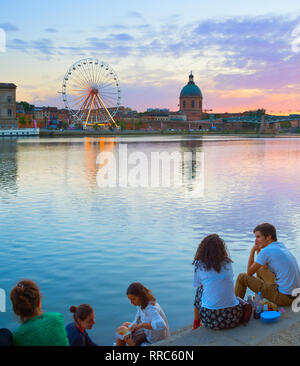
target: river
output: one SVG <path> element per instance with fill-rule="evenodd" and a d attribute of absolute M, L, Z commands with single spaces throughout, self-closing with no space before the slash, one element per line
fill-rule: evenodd
<path fill-rule="evenodd" d="M 9 293 L 16 282 L 25 277 L 37 282 L 43 295 L 42 306 L 44 310 L 62 312 L 66 324 L 72 321 L 69 306 L 88 302 L 95 309 L 96 323 L 89 333 L 94 341 L 102 345 L 112 345 L 115 329 L 124 321 L 132 321 L 136 311 L 126 297 L 126 289 L 131 282 L 140 282 L 150 288 L 167 315 L 171 331 L 192 323 L 194 294 L 192 261 L 197 247 L 203 237 L 211 233 L 218 233 L 225 241 L 232 259 L 235 277 L 246 269 L 249 252 L 254 240 L 253 229 L 258 223 L 271 222 L 277 229 L 278 240 L 284 242 L 300 262 L 300 139 L 290 138 L 173 137 L 154 137 L 77 138 L 0 138 L 0 230 L 1 234 L 0 271 L 0 287 L 6 291 L 6 312 L 0 313 L 0 327 L 17 328 L 17 319 L 12 312 Z M 202 158 L 179 172 L 188 179 L 181 185 L 161 186 L 101 186 L 98 178 L 102 168 L 97 162 L 98 153 L 107 152 L 117 157 L 118 169 L 122 169 L 118 152 L 125 148 L 129 157 L 138 152 L 149 159 L 152 152 L 178 152 L 182 157 L 185 151 Z M 132 178 L 134 164 L 127 166 Z"/>

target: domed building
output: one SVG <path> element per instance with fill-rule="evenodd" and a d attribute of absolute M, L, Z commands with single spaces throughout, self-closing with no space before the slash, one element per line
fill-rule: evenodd
<path fill-rule="evenodd" d="M 180 111 L 184 113 L 187 117 L 187 120 L 190 121 L 201 120 L 202 114 L 202 103 L 203 99 L 201 91 L 199 87 L 195 84 L 194 79 L 192 71 L 189 76 L 189 81 L 186 86 L 183 87 L 180 94 Z"/>

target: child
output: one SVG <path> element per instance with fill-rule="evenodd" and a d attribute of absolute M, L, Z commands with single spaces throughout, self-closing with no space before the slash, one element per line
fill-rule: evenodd
<path fill-rule="evenodd" d="M 70 311 L 74 314 L 73 316 L 74 322 L 70 323 L 66 328 L 68 339 L 71 346 L 99 346 L 93 342 L 87 334 L 86 329 L 91 329 L 95 323 L 95 316 L 93 308 L 87 304 L 82 304 L 77 307 L 73 306 L 70 307 Z"/>
<path fill-rule="evenodd" d="M 127 290 L 127 296 L 131 303 L 133 305 L 137 307 L 137 312 L 134 321 L 131 323 L 127 322 L 122 324 L 122 326 L 117 329 L 118 337 L 116 341 L 117 346 L 125 346 L 126 344 L 132 346 L 137 346 L 143 343 L 154 343 L 169 337 L 169 329 L 166 317 L 162 309 L 152 294 L 151 291 L 140 283 L 132 283 Z"/>

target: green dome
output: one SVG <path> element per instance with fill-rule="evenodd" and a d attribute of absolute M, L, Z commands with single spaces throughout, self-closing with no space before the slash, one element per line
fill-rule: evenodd
<path fill-rule="evenodd" d="M 203 97 L 202 96 L 202 94 L 200 88 L 194 83 L 192 74 L 190 74 L 188 84 L 181 90 L 180 97 L 197 96 Z"/>

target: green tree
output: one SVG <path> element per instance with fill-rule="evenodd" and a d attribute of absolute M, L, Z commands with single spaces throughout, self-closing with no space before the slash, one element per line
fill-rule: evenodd
<path fill-rule="evenodd" d="M 25 117 L 26 124 L 31 124 L 32 122 L 32 118 L 31 117 L 27 117 L 26 119 Z"/>
<path fill-rule="evenodd" d="M 62 122 L 62 127 L 63 129 L 67 129 L 68 127 L 68 123 L 65 121 Z"/>
<path fill-rule="evenodd" d="M 21 104 L 23 106 L 25 113 L 32 111 L 33 111 L 35 106 L 24 101 L 22 101 L 18 103 Z"/>
<path fill-rule="evenodd" d="M 291 122 L 289 121 L 281 121 L 280 123 L 280 127 L 285 128 L 291 128 L 292 126 Z"/>
<path fill-rule="evenodd" d="M 125 130 L 126 126 L 126 124 L 124 120 L 122 118 L 119 122 L 119 125 L 121 130 Z"/>
<path fill-rule="evenodd" d="M 24 116 L 20 116 L 19 115 L 18 120 L 21 125 L 26 125 L 26 121 Z"/>
<path fill-rule="evenodd" d="M 266 114 L 266 110 L 262 108 L 263 109 L 260 109 L 256 110 L 256 116 L 261 117 L 261 116 Z"/>
<path fill-rule="evenodd" d="M 142 119 L 139 119 L 137 123 L 136 122 L 136 126 L 139 130 L 141 128 L 143 123 Z"/>
<path fill-rule="evenodd" d="M 248 116 L 252 118 L 258 118 L 263 116 L 264 114 L 265 116 L 266 110 L 264 109 L 256 109 L 258 110 L 251 111 L 247 111 Z"/>

